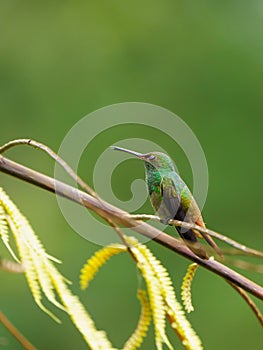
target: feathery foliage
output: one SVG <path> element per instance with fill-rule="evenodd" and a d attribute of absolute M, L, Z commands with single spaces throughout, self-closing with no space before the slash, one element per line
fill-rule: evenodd
<path fill-rule="evenodd" d="M 165 343 L 169 349 L 173 349 L 166 335 L 165 329 L 166 323 L 166 310 L 164 301 L 162 293 L 162 289 L 160 284 L 160 280 L 156 274 L 155 268 L 153 266 L 149 261 L 149 256 L 147 253 L 150 251 L 144 245 L 140 245 L 136 239 L 132 238 L 127 238 L 128 243 L 132 245 L 131 249 L 133 253 L 137 260 L 137 265 L 143 276 L 145 280 L 147 287 L 152 314 L 155 332 L 155 337 L 156 349 L 161 350 L 162 348 L 162 344 Z"/>
<path fill-rule="evenodd" d="M 181 296 L 185 310 L 189 313 L 195 310 L 192 304 L 191 289 L 192 282 L 196 271 L 198 267 L 198 264 L 194 263 L 193 263 L 191 264 L 190 264 L 185 275 L 183 279 L 183 282 L 181 288 Z"/>
<path fill-rule="evenodd" d="M 103 265 L 112 257 L 122 252 L 127 251 L 127 247 L 123 245 L 117 244 L 112 244 L 102 248 L 98 251 L 90 258 L 87 261 L 81 270 L 80 279 L 80 285 L 82 289 L 86 289 L 89 285 L 90 281 L 94 278 L 96 274 Z M 141 313 L 136 329 L 124 345 L 123 350 L 135 350 L 139 348 L 141 344 L 147 333 L 150 324 L 151 318 L 151 311 L 149 302 L 146 291 L 142 290 L 138 290 L 137 296 L 141 303 Z"/>
<path fill-rule="evenodd" d="M 173 286 L 167 270 L 163 266 L 161 263 L 151 252 L 145 245 L 133 243 L 136 244 L 135 249 L 138 249 L 143 256 L 145 257 L 147 262 L 151 268 L 155 277 L 157 278 L 158 284 L 158 289 L 160 290 L 165 311 L 165 314 L 170 322 L 173 329 L 174 329 L 182 343 L 187 350 L 198 350 L 203 348 L 200 339 L 195 332 L 189 322 L 186 318 L 183 310 L 182 309 L 181 305 L 177 300 Z M 162 318 L 159 315 L 156 320 L 155 328 L 159 327 L 158 328 L 159 332 L 157 333 L 157 337 L 156 341 L 157 349 L 162 349 L 162 346 L 160 346 L 160 335 L 162 335 L 165 330 L 165 325 Z M 167 343 L 167 337 L 165 336 L 162 341 L 169 347 L 169 340 Z M 133 247 L 133 252 L 136 256 L 136 254 Z M 158 306 L 156 310 L 158 314 Z M 140 263 L 138 267 L 140 268 Z M 151 296 L 149 295 L 149 296 L 151 300 Z"/>
<path fill-rule="evenodd" d="M 136 328 L 134 332 L 124 345 L 123 350 L 134 350 L 139 348 L 142 343 L 144 338 L 147 334 L 151 320 L 151 313 L 150 304 L 147 296 L 147 292 L 145 290 L 139 289 L 138 288 L 137 296 L 140 301 L 141 305 L 141 314 Z"/>
<path fill-rule="evenodd" d="M 137 262 L 137 266 L 145 280 L 148 292 L 139 290 L 138 297 L 141 301 L 142 307 L 141 316 L 136 329 L 133 334 L 124 345 L 124 349 L 135 350 L 140 346 L 148 330 L 151 317 L 154 325 L 156 349 L 163 350 L 163 343 L 172 350 L 173 347 L 167 337 L 166 332 L 166 316 L 184 346 L 188 350 L 198 350 L 202 349 L 201 341 L 186 318 L 180 304 L 177 300 L 168 272 L 146 246 L 139 243 L 135 238 L 125 236 L 125 240 Z M 87 262 L 81 270 L 80 280 L 80 284 L 83 289 L 87 287 L 101 266 L 107 262 L 109 258 L 123 251 L 128 251 L 127 246 L 112 244 L 97 251 Z"/>
<path fill-rule="evenodd" d="M 0 187 L 0 223 L 1 237 L 10 252 L 9 241 L 8 226 L 13 235 L 28 284 L 34 299 L 40 308 L 56 321 L 60 322 L 58 318 L 42 304 L 42 298 L 43 294 L 54 305 L 67 312 L 75 326 L 80 332 L 91 349 L 96 350 L 114 350 L 105 333 L 105 332 L 97 330 L 93 321 L 77 297 L 68 288 L 65 277 L 58 271 L 52 261 L 59 262 L 57 259 L 47 254 L 44 248 L 28 222 L 18 209 Z M 56 300 L 56 294 L 60 297 L 60 302 Z M 15 254 L 11 251 L 13 256 Z"/>
<path fill-rule="evenodd" d="M 19 260 L 16 256 L 11 247 L 9 243 L 9 238 L 8 229 L 7 218 L 6 213 L 2 204 L 0 200 L 0 237 L 13 258 L 14 258 L 15 261 L 19 262 Z M 0 196 L 2 195 L 2 191 L 0 187 Z"/>
<path fill-rule="evenodd" d="M 80 278 L 80 285 L 82 289 L 86 289 L 88 287 L 89 283 L 95 276 L 99 269 L 113 256 L 128 249 L 125 246 L 117 244 L 113 244 L 105 247 L 96 252 L 86 263 L 83 267 L 81 271 Z"/>

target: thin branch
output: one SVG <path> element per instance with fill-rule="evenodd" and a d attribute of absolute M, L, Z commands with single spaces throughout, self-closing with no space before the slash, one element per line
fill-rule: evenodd
<path fill-rule="evenodd" d="M 228 264 L 239 268 L 245 270 L 254 271 L 259 273 L 263 273 L 263 265 L 254 264 L 241 260 L 236 259 L 232 260 L 224 255 L 239 255 L 252 256 L 256 257 L 263 258 L 263 252 L 254 249 L 246 246 L 228 237 L 216 232 L 209 229 L 204 228 L 197 225 L 177 220 L 170 220 L 170 224 L 174 226 L 178 226 L 186 228 L 195 229 L 201 232 L 207 233 L 214 237 L 219 239 L 230 245 L 236 247 L 231 249 L 221 249 L 223 254 L 223 258 L 219 257 L 219 261 L 223 261 L 223 262 Z M 149 220 L 157 222 L 161 222 L 159 216 L 148 214 L 129 214 L 129 217 L 136 220 L 140 220 L 147 221 Z M 210 251 L 210 246 L 206 248 Z"/>
<path fill-rule="evenodd" d="M 169 223 L 170 225 L 177 226 L 189 229 L 194 229 L 200 232 L 208 234 L 220 240 L 242 252 L 246 254 L 244 255 L 254 256 L 258 257 L 263 258 L 263 252 L 250 248 L 226 236 L 212 230 L 205 228 L 202 227 L 195 224 L 185 222 L 178 220 L 170 220 Z M 130 217 L 136 220 L 150 220 L 158 222 L 161 222 L 159 217 L 155 215 L 141 214 L 137 214 L 133 215 L 130 215 Z"/>
<path fill-rule="evenodd" d="M 10 321 L 0 310 L 0 323 L 4 324 L 3 325 L 16 340 L 22 345 L 24 349 L 29 350 L 36 350 L 36 349 L 21 333 Z"/>
<path fill-rule="evenodd" d="M 207 260 L 199 258 L 186 247 L 184 243 L 173 237 L 166 234 L 142 221 L 138 221 L 130 218 L 128 213 L 104 201 L 95 198 L 86 193 L 59 181 L 21 165 L 6 158 L 0 156 L 0 171 L 21 179 L 51 192 L 56 192 L 56 194 L 64 197 L 93 211 L 103 218 L 109 218 L 118 225 L 122 225 L 131 229 L 151 239 L 175 252 L 200 265 L 242 288 L 263 301 L 263 287 L 260 286 L 231 269 L 220 263 L 212 259 Z"/>
<path fill-rule="evenodd" d="M 132 251 L 132 250 L 129 243 L 127 241 L 124 234 L 123 233 L 119 226 L 114 223 L 111 219 L 107 218 L 108 219 L 105 219 L 108 223 L 115 231 L 120 238 L 123 243 L 127 248 L 127 250 L 131 256 L 133 260 L 137 263 L 138 263 L 137 259 Z"/>
<path fill-rule="evenodd" d="M 205 229 L 197 225 L 194 225 L 188 224 L 193 227 L 190 227 L 199 231 L 199 232 L 203 232 L 208 234 L 232 246 L 235 248 L 240 250 L 249 255 L 255 256 L 263 258 L 263 252 L 250 248 L 226 236 L 212 230 L 205 228 Z M 178 225 L 176 226 L 181 226 L 187 224 L 177 220 L 171 220 L 171 224 Z"/>
<path fill-rule="evenodd" d="M 31 139 L 17 139 L 9 142 L 0 147 L 0 154 L 2 154 L 8 150 L 16 146 L 23 145 L 27 145 L 37 149 L 39 149 L 45 152 L 46 153 L 60 165 L 61 165 L 68 174 L 88 193 L 97 198 L 98 198 L 97 193 L 89 186 L 88 186 L 86 182 L 82 180 L 66 162 L 55 153 L 52 149 L 45 145 L 41 143 Z"/>
<path fill-rule="evenodd" d="M 256 305 L 243 289 L 234 284 L 229 282 L 229 283 L 241 296 L 246 302 L 253 312 L 257 318 L 263 328 L 263 316 L 262 314 Z"/>
<path fill-rule="evenodd" d="M 229 265 L 231 265 L 244 270 L 248 271 L 252 271 L 263 274 L 263 266 L 262 264 L 258 264 L 252 263 L 239 259 L 232 259 L 228 257 L 224 257 L 224 262 Z"/>

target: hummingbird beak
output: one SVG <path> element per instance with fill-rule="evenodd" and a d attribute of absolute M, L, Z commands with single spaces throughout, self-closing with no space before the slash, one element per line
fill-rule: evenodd
<path fill-rule="evenodd" d="M 144 154 L 143 154 L 130 150 L 120 147 L 115 146 L 111 146 L 111 149 L 120 151 L 128 153 L 142 159 L 144 158 Z"/>

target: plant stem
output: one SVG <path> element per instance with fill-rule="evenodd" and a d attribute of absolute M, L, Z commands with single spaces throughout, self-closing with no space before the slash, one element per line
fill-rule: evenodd
<path fill-rule="evenodd" d="M 241 296 L 246 302 L 249 306 L 257 318 L 263 328 L 263 317 L 260 311 L 256 305 L 243 289 L 239 287 L 232 283 L 229 283 Z"/>
<path fill-rule="evenodd" d="M 4 324 L 3 325 L 16 340 L 27 350 L 36 350 L 36 346 L 35 348 L 21 333 L 10 321 L 0 310 L 0 323 Z"/>
<path fill-rule="evenodd" d="M 235 248 L 236 249 L 235 254 L 237 255 L 240 250 L 243 254 L 250 256 L 253 256 L 263 258 L 263 252 L 248 247 L 226 236 L 212 230 L 205 228 L 202 227 L 192 223 L 184 222 L 176 219 L 168 221 L 170 225 L 182 227 L 188 229 L 194 229 L 200 232 L 208 234 L 218 239 Z M 130 218 L 132 218 L 136 220 L 141 220 L 145 221 L 150 220 L 157 222 L 161 222 L 160 217 L 155 215 L 141 214 L 133 214 L 135 215 L 130 215 Z"/>

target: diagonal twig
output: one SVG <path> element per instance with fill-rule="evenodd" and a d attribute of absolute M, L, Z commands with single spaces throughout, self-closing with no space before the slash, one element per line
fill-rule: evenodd
<path fill-rule="evenodd" d="M 229 281 L 229 283 L 240 295 L 246 302 L 253 312 L 257 318 L 263 328 L 263 316 L 262 314 L 256 305 L 253 301 L 247 294 L 244 290 L 233 283 L 230 283 Z"/>
<path fill-rule="evenodd" d="M 0 323 L 4 324 L 3 325 L 16 340 L 22 345 L 24 349 L 29 350 L 36 350 L 36 349 L 21 333 L 11 322 L 0 310 Z"/>
<path fill-rule="evenodd" d="M 171 220 L 170 219 L 169 224 L 173 226 L 177 226 L 189 229 L 194 229 L 200 232 L 208 234 L 218 239 L 235 248 L 240 251 L 241 251 L 247 255 L 263 258 L 263 252 L 248 247 L 226 236 L 212 230 L 205 228 L 202 227 L 195 224 L 185 222 L 178 220 Z M 158 222 L 161 222 L 159 216 L 154 215 L 142 214 L 137 214 L 133 215 L 130 215 L 131 218 L 138 220 L 150 220 Z"/>
<path fill-rule="evenodd" d="M 120 228 L 115 222 L 108 218 L 105 219 L 108 223 L 115 231 L 120 238 L 123 243 L 127 248 L 128 253 L 130 254 L 132 258 L 136 263 L 138 262 L 137 259 L 132 251 L 130 244 L 128 243 L 124 234 Z"/>
<path fill-rule="evenodd" d="M 8 150 L 16 146 L 23 145 L 27 145 L 37 149 L 39 149 L 45 152 L 60 165 L 64 168 L 64 169 L 86 192 L 95 197 L 98 198 L 98 196 L 96 192 L 84 181 L 79 177 L 69 165 L 50 148 L 47 146 L 41 143 L 31 139 L 16 139 L 7 143 L 0 147 L 0 154 L 2 154 Z"/>

